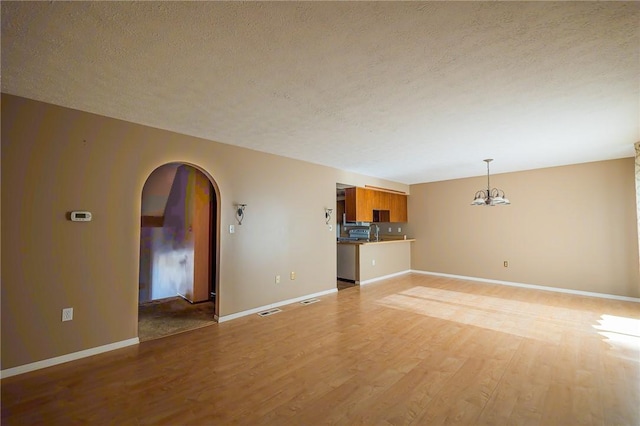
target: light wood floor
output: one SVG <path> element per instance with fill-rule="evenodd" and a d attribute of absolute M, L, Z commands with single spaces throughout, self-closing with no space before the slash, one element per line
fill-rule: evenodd
<path fill-rule="evenodd" d="M 421 425 L 455 424 L 470 425 L 640 425 L 640 313 L 639 304 L 418 275 L 409 275 L 340 291 L 314 304 L 285 306 L 283 312 L 263 318 L 255 315 L 153 341 L 101 355 L 2 380 L 2 424 L 108 424 L 129 425 L 160 424 L 226 425 L 230 424 L 267 425 L 363 424 L 368 425 L 412 424 Z"/>

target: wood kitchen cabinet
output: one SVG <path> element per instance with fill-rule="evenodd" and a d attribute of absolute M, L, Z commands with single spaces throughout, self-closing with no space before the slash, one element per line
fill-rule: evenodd
<path fill-rule="evenodd" d="M 404 223 L 408 222 L 407 196 L 403 194 L 395 194 L 389 193 L 390 197 L 390 222 L 400 222 Z"/>
<path fill-rule="evenodd" d="M 389 222 L 408 222 L 407 207 L 407 200 L 406 195 L 358 187 L 345 188 L 345 206 L 346 220 L 349 222 L 372 222 L 374 218 L 373 210 L 389 211 Z"/>
<path fill-rule="evenodd" d="M 358 187 L 345 188 L 345 206 L 346 220 L 349 222 L 371 222 L 373 219 L 373 196 L 370 190 Z"/>
<path fill-rule="evenodd" d="M 347 222 L 356 222 L 356 200 L 357 196 L 356 191 L 357 187 L 345 188 L 345 217 Z"/>
<path fill-rule="evenodd" d="M 391 210 L 391 195 L 395 195 L 388 192 L 372 190 L 370 190 L 373 194 L 373 203 L 372 208 L 378 210 Z"/>

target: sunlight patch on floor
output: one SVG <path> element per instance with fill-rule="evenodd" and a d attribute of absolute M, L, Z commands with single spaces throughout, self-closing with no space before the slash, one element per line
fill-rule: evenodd
<path fill-rule="evenodd" d="M 441 319 L 488 329 L 527 338 L 558 343 L 565 331 L 588 333 L 594 331 L 588 327 L 599 318 L 594 313 L 533 303 L 475 294 L 424 287 L 414 287 L 408 290 L 382 298 L 376 302 L 385 306 Z"/>
<path fill-rule="evenodd" d="M 602 315 L 597 324 L 592 327 L 597 330 L 599 334 L 605 338 L 605 342 L 611 346 L 621 357 L 631 360 L 636 361 L 640 360 L 640 320 L 638 319 L 608 315 Z"/>

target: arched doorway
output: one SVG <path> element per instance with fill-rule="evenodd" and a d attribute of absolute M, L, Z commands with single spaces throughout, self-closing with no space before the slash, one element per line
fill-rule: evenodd
<path fill-rule="evenodd" d="M 213 323 L 219 304 L 218 296 L 219 224 L 219 193 L 214 181 L 200 169 L 193 165 L 182 163 L 169 163 L 156 168 L 148 177 L 142 190 L 139 289 L 139 337 L 141 341 L 173 334 Z"/>

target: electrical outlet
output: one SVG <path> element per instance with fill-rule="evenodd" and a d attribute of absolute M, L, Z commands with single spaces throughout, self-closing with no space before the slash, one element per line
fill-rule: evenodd
<path fill-rule="evenodd" d="M 392 228 L 390 227 L 388 227 L 388 232 L 392 232 Z"/>
<path fill-rule="evenodd" d="M 333 226 L 331 225 L 328 226 L 329 230 L 329 231 L 333 231 Z"/>
<path fill-rule="evenodd" d="M 62 320 L 63 322 L 67 321 L 71 321 L 73 318 L 73 308 L 64 308 L 62 311 Z"/>
<path fill-rule="evenodd" d="M 508 267 L 508 261 L 504 261 L 503 263 L 504 267 Z"/>
<path fill-rule="evenodd" d="M 372 259 L 372 266 L 375 266 L 376 264 L 376 260 L 374 259 Z"/>
<path fill-rule="evenodd" d="M 296 273 L 292 271 L 290 274 L 290 278 L 291 280 L 295 280 L 296 278 Z"/>
<path fill-rule="evenodd" d="M 398 233 L 402 232 L 402 228 L 400 227 L 398 227 L 397 230 Z"/>
<path fill-rule="evenodd" d="M 235 233 L 235 227 L 234 225 L 230 225 L 229 228 L 229 233 L 231 234 Z"/>
<path fill-rule="evenodd" d="M 281 277 L 280 275 L 276 275 L 275 278 L 275 283 L 278 284 L 281 282 Z"/>

